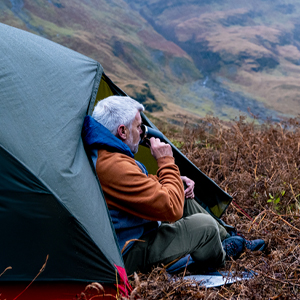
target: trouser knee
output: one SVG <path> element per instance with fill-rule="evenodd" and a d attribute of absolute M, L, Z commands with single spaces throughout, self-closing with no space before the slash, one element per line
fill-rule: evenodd
<path fill-rule="evenodd" d="M 189 232 L 193 250 L 191 252 L 193 259 L 199 263 L 204 266 L 210 266 L 217 267 L 222 265 L 224 261 L 225 255 L 221 242 L 219 230 L 218 226 L 215 220 L 210 215 L 198 214 L 187 217 L 187 229 Z"/>

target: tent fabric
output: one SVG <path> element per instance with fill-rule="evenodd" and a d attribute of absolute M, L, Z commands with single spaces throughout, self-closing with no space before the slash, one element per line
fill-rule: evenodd
<path fill-rule="evenodd" d="M 45 270 L 36 280 L 45 281 L 98 281 L 104 283 L 116 283 L 116 272 L 124 269 L 124 265 L 114 230 L 100 184 L 82 143 L 81 133 L 84 117 L 92 112 L 95 103 L 110 95 L 127 95 L 104 74 L 102 66 L 96 61 L 48 40 L 22 30 L 0 24 L 0 179 L 0 239 L 2 243 L 0 250 L 0 270 L 12 267 L 1 276 L 0 281 L 31 281 L 49 256 Z M 196 182 L 196 198 L 199 202 L 203 201 L 216 217 L 221 217 L 232 198 L 197 168 L 168 140 L 173 149 L 175 160 L 181 171 Z M 141 147 L 139 153 L 146 153 L 141 160 L 149 170 L 156 167 L 149 149 Z M 144 114 L 141 115 L 145 125 L 156 128 Z"/>
<path fill-rule="evenodd" d="M 4 228 L 8 229 L 1 231 L 2 244 L 1 263 L 2 268 L 9 262 L 13 263 L 12 272 L 8 272 L 2 279 L 7 280 L 24 280 L 33 279 L 49 254 L 49 261 L 43 275 L 50 280 L 68 280 L 76 278 L 76 280 L 85 280 L 87 276 L 91 278 L 99 277 L 97 265 L 108 270 L 110 275 L 109 282 L 114 282 L 115 278 L 114 269 L 95 243 L 87 236 L 85 231 L 73 215 L 63 206 L 58 201 L 39 179 L 34 176 L 29 170 L 0 146 L 0 159 L 1 171 L 0 175 L 1 189 L 1 197 L 0 218 Z M 67 273 L 63 270 L 67 267 L 73 271 Z M 60 273 L 65 273 L 63 277 L 58 277 Z M 88 260 L 89 268 L 85 270 Z"/>
<path fill-rule="evenodd" d="M 85 152 L 81 138 L 81 131 L 83 120 L 91 105 L 95 100 L 103 71 L 102 66 L 97 62 L 85 56 L 38 36 L 0 23 L 0 148 L 0 225 L 2 229 L 0 235 L 2 246 L 0 252 L 0 270 L 12 265 L 12 270 L 7 271 L 0 280 L 32 280 L 32 274 L 37 272 L 44 262 L 41 256 L 49 255 L 46 270 L 39 276 L 38 280 L 94 280 L 115 283 L 115 265 L 125 267 L 123 262 L 100 185 L 91 167 Z M 9 233 L 13 232 L 14 236 L 10 238 Z"/>

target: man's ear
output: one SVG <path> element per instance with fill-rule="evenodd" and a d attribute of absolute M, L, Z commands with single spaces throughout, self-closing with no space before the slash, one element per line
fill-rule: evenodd
<path fill-rule="evenodd" d="M 117 134 L 119 138 L 123 141 L 127 139 L 127 129 L 125 125 L 120 125 L 117 130 Z"/>

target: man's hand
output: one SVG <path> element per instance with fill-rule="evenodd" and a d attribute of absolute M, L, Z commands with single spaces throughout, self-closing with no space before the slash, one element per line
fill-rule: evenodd
<path fill-rule="evenodd" d="M 172 149 L 170 145 L 163 142 L 158 138 L 156 138 L 152 137 L 151 139 L 150 137 L 150 144 L 151 144 L 150 148 L 152 156 L 157 160 L 158 159 L 161 157 L 168 156 L 172 156 L 173 158 L 173 154 Z"/>
<path fill-rule="evenodd" d="M 194 181 L 185 176 L 181 176 L 181 180 L 185 183 L 187 187 L 185 191 L 184 191 L 186 199 L 187 198 L 193 198 L 195 197 L 194 193 L 194 189 L 195 183 Z"/>

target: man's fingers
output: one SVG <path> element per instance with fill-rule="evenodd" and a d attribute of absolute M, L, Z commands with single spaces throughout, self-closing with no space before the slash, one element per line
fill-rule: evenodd
<path fill-rule="evenodd" d="M 194 198 L 195 197 L 193 192 L 189 192 L 191 193 L 185 193 L 185 198 L 190 199 Z"/>
<path fill-rule="evenodd" d="M 185 193 L 185 197 L 189 199 L 189 198 L 193 198 L 195 197 L 194 192 L 194 190 L 195 182 L 189 178 L 185 176 L 181 176 L 182 181 L 184 182 L 187 187 L 184 192 Z"/>
<path fill-rule="evenodd" d="M 170 145 L 160 141 L 160 139 L 152 137 L 151 139 L 150 137 L 151 148 L 150 146 L 151 153 L 154 157 L 156 159 L 166 156 L 173 156 L 173 154 L 172 149 Z"/>
<path fill-rule="evenodd" d="M 190 186 L 191 187 L 186 188 L 185 192 L 187 193 L 191 193 L 193 190 L 194 189 Z"/>

